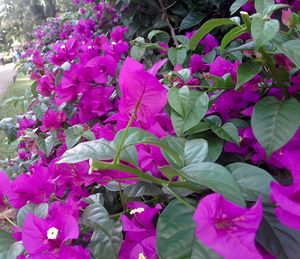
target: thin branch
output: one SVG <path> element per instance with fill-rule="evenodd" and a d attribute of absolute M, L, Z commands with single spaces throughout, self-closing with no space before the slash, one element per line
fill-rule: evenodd
<path fill-rule="evenodd" d="M 179 44 L 176 38 L 175 30 L 173 26 L 172 26 L 169 18 L 167 13 L 167 9 L 164 5 L 163 0 L 158 0 L 161 8 L 165 17 L 167 23 L 169 27 L 173 40 L 176 47 L 179 47 Z M 173 5 L 175 3 L 174 1 Z"/>

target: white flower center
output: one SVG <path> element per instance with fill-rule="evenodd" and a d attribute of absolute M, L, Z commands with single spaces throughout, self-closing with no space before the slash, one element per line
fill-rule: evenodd
<path fill-rule="evenodd" d="M 57 228 L 53 227 L 52 227 L 48 229 L 47 234 L 47 238 L 50 240 L 55 240 L 57 238 L 59 230 Z"/>
<path fill-rule="evenodd" d="M 133 209 L 130 211 L 130 215 L 132 215 L 136 213 L 140 213 L 144 212 L 145 209 L 143 208 L 135 208 L 137 209 Z"/>
<path fill-rule="evenodd" d="M 138 257 L 138 259 L 147 259 L 143 253 L 140 253 Z"/>

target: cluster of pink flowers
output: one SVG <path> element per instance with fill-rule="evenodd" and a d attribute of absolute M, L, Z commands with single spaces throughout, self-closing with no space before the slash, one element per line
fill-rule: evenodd
<path fill-rule="evenodd" d="M 177 64 L 173 70 L 173 78 L 167 73 L 161 75 L 160 71 L 168 62 L 168 58 L 162 58 L 148 68 L 143 64 L 128 56 L 129 42 L 125 39 L 128 27 L 117 25 L 121 18 L 107 2 L 96 4 L 93 0 L 78 1 L 73 4 L 87 4 L 90 8 L 80 8 L 75 21 L 63 23 L 57 17 L 35 31 L 36 40 L 27 51 L 23 58 L 32 65 L 31 76 L 36 82 L 37 96 L 30 106 L 29 111 L 18 119 L 18 160 L 31 162 L 30 166 L 10 180 L 6 173 L 0 172 L 0 211 L 10 207 L 18 210 L 29 204 L 48 204 L 48 213 L 43 217 L 30 212 L 25 216 L 24 223 L 13 228 L 13 238 L 23 243 L 25 250 L 19 258 L 92 258 L 87 245 L 93 237 L 91 229 L 80 229 L 82 212 L 88 207 L 87 197 L 104 187 L 110 190 L 110 182 L 118 182 L 123 210 L 120 214 L 123 238 L 118 254 L 121 259 L 133 259 L 158 258 L 156 221 L 166 204 L 165 199 L 147 203 L 147 198 L 123 201 L 121 184 L 134 185 L 139 181 L 133 171 L 137 167 L 147 176 L 166 182 L 181 179 L 181 174 L 169 176 L 162 170 L 171 164 L 161 149 L 153 144 L 137 143 L 135 156 L 121 162 L 128 172 L 110 168 L 96 169 L 91 174 L 89 161 L 85 160 L 71 164 L 59 162 L 65 152 L 80 142 L 91 140 L 104 140 L 107 149 L 113 149 L 112 144 L 118 132 L 131 127 L 152 133 L 153 138 L 176 137 L 168 104 L 168 86 L 162 83 L 167 80 L 170 86 L 180 88 L 187 84 L 191 92 L 207 92 L 211 102 L 205 117 L 214 116 L 224 123 L 244 118 L 245 123 L 238 128 L 239 144 L 228 141 L 224 143 L 224 152 L 236 155 L 255 165 L 263 164 L 271 170 L 290 170 L 293 180 L 292 185 L 284 186 L 275 181 L 271 183 L 270 199 L 274 206 L 277 219 L 287 227 L 300 230 L 300 171 L 297 165 L 300 152 L 300 131 L 285 145 L 268 158 L 262 146 L 254 136 L 252 128 L 246 121 L 250 121 L 255 104 L 262 98 L 260 86 L 264 79 L 262 75 L 257 75 L 238 89 L 217 89 L 216 78 L 230 78 L 233 85 L 237 83 L 237 71 L 242 63 L 217 56 L 210 63 L 206 57 L 220 45 L 218 41 L 211 33 L 198 43 L 201 53 L 191 55 L 188 65 L 189 78 L 185 81 L 177 74 L 185 68 Z M 256 240 L 256 234 L 263 219 L 263 200 L 261 196 L 247 208 L 233 203 L 218 193 L 211 193 L 199 200 L 199 195 L 194 196 L 199 203 L 193 215 L 196 224 L 195 235 L 205 245 L 226 259 L 251 258 L 273 258 Z M 300 72 L 292 73 L 287 91 L 290 96 L 296 96 L 300 90 Z M 275 58 L 277 66 L 291 73 L 294 66 L 287 57 L 277 54 Z M 279 86 L 267 90 L 264 95 L 273 96 L 280 100 L 285 99 L 285 94 Z M 238 38 L 245 43 L 251 39 L 251 35 L 245 34 Z M 111 214 L 120 212 L 121 208 L 116 205 L 116 209 L 107 209 Z M 247 3 L 243 8 L 251 11 L 253 3 Z M 259 53 L 246 51 L 244 55 L 249 57 Z M 114 159 L 108 155 L 103 161 L 111 163 Z M 190 39 L 194 32 L 186 33 L 186 38 Z M 295 9 L 299 8 L 297 1 L 292 1 Z M 167 55 L 162 50 L 159 55 Z M 284 4 L 288 1 L 276 1 Z M 136 160 L 136 164 L 127 162 Z M 167 45 L 160 43 L 167 50 Z"/>

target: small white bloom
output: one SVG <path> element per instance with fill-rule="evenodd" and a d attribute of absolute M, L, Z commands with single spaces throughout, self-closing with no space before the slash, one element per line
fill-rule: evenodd
<path fill-rule="evenodd" d="M 135 208 L 137 209 L 133 209 L 130 211 L 130 215 L 132 215 L 136 213 L 140 213 L 144 212 L 144 208 Z"/>
<path fill-rule="evenodd" d="M 47 233 L 47 237 L 49 240 L 53 240 L 57 239 L 58 234 L 59 230 L 57 228 L 53 227 L 52 227 L 48 229 Z"/>

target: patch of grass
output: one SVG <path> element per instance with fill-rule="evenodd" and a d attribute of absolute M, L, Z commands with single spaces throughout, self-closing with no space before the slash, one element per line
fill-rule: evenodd
<path fill-rule="evenodd" d="M 16 96 L 24 96 L 26 89 L 30 88 L 32 81 L 27 77 L 23 74 L 18 74 L 20 75 L 17 75 L 16 81 L 10 86 L 4 96 L 1 98 L 0 103 L 1 103 L 10 98 Z M 18 102 L 15 106 L 13 103 L 10 103 L 4 107 L 0 107 L 0 121 L 4 118 L 10 118 L 8 117 L 16 118 L 16 116 L 25 112 L 23 109 L 22 105 Z M 7 141 L 6 141 L 4 132 L 0 130 L 0 160 L 6 158 L 6 151 L 8 147 Z"/>

